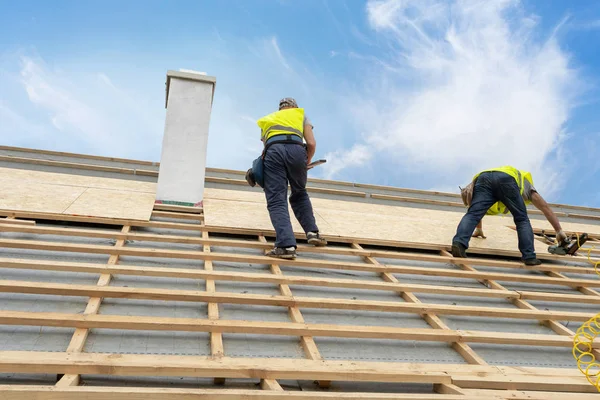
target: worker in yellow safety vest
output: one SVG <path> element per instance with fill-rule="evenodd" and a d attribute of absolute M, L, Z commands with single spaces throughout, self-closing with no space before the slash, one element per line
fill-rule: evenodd
<path fill-rule="evenodd" d="M 256 122 L 261 130 L 261 139 L 264 144 L 263 161 L 264 189 L 270 218 L 276 233 L 275 247 L 266 255 L 278 258 L 292 259 L 296 257 L 296 241 L 289 216 L 287 196 L 288 192 L 288 182 L 291 189 L 289 202 L 296 217 L 306 234 L 308 243 L 317 246 L 324 246 L 328 243 L 320 235 L 315 220 L 311 202 L 306 190 L 307 176 L 307 165 L 311 162 L 316 150 L 316 141 L 314 136 L 312 124 L 293 98 L 283 98 L 279 104 L 279 110 L 261 118 Z"/>
<path fill-rule="evenodd" d="M 534 186 L 532 177 L 529 172 L 518 170 L 510 165 L 483 171 L 474 176 L 471 183 L 461 190 L 462 201 L 469 209 L 458 226 L 457 232 L 452 241 L 452 254 L 456 257 L 466 257 L 466 251 L 471 237 L 480 237 L 485 238 L 482 226 L 482 218 L 486 215 L 506 214 L 510 211 L 513 217 L 517 230 L 519 247 L 525 264 L 530 265 L 537 265 L 542 264 L 535 255 L 533 230 L 527 212 L 526 204 L 532 204 L 542 212 L 557 233 L 557 239 L 559 243 L 566 239 L 566 235 L 563 231 L 558 219 L 547 203 L 537 191 Z"/>

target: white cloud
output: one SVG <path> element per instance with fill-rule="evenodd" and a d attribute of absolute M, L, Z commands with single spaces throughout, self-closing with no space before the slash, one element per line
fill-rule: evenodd
<path fill-rule="evenodd" d="M 325 154 L 324 158 L 328 161 L 327 162 L 324 174 L 325 179 L 330 179 L 341 170 L 348 167 L 359 167 L 364 165 L 371 160 L 373 153 L 367 146 L 361 144 L 357 144 L 348 150 L 340 150 Z"/>
<path fill-rule="evenodd" d="M 562 162 L 557 152 L 565 136 L 564 129 L 578 86 L 575 71 L 569 66 L 569 57 L 560 47 L 554 35 L 543 42 L 536 41 L 537 16 L 525 15 L 518 0 L 460 1 L 413 0 L 370 0 L 366 8 L 371 27 L 386 39 L 387 57 L 380 57 L 380 67 L 372 71 L 363 95 L 352 99 L 353 117 L 364 126 L 363 139 L 349 150 L 341 150 L 331 154 L 327 175 L 334 176 L 343 169 L 371 160 L 376 163 L 378 153 L 393 155 L 399 167 L 419 168 L 424 174 L 436 174 L 440 179 L 452 179 L 451 185 L 462 183 L 473 173 L 485 168 L 509 164 L 532 171 L 537 186 L 550 192 L 560 187 L 560 178 L 550 172 L 561 170 Z"/>
<path fill-rule="evenodd" d="M 14 57 L 8 62 L 19 66 L 19 76 L 18 81 L 29 102 L 29 106 L 23 105 L 9 114 L 5 106 L 2 112 L 19 131 L 26 134 L 15 144 L 42 148 L 44 142 L 68 151 L 89 152 L 96 154 L 145 158 L 156 158 L 159 153 L 163 124 L 163 117 L 150 110 L 143 98 L 131 95 L 112 81 L 108 75 L 102 72 L 82 72 L 75 68 L 51 68 L 42 58 L 27 56 Z M 38 124 L 24 124 L 22 114 L 37 115 Z M 12 97 L 18 97 L 18 93 L 12 93 Z M 33 140 L 37 137 L 44 140 Z"/>
<path fill-rule="evenodd" d="M 277 38 L 274 36 L 270 38 L 270 43 L 277 57 L 280 62 L 287 70 L 292 71 L 291 67 L 283 55 L 278 44 Z"/>

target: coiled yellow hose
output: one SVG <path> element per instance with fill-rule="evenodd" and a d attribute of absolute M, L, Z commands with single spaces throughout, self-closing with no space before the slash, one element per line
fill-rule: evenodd
<path fill-rule="evenodd" d="M 598 314 L 586 322 L 578 329 L 574 337 L 573 355 L 577 363 L 578 368 L 586 377 L 589 382 L 596 387 L 600 393 L 600 363 L 596 360 L 596 356 L 594 355 L 593 344 L 595 339 L 600 333 L 600 314 Z"/>
<path fill-rule="evenodd" d="M 600 364 L 596 359 L 594 352 L 593 346 L 595 338 L 600 334 L 600 314 L 598 314 L 586 322 L 578 329 L 574 337 L 573 355 L 577 363 L 578 368 L 586 377 L 589 382 L 600 392 Z M 591 252 L 596 246 L 592 246 L 587 251 L 587 258 L 589 262 L 593 264 L 596 274 L 600 276 L 600 272 L 598 268 L 600 261 L 595 261 L 591 259 Z M 578 247 L 580 246 L 579 238 L 579 234 L 576 234 Z"/>

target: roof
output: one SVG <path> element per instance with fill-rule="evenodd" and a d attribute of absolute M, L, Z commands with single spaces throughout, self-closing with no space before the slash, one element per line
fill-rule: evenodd
<path fill-rule="evenodd" d="M 308 247 L 296 226 L 300 243 L 298 260 L 272 260 L 262 254 L 272 245 L 273 235 L 260 191 L 247 187 L 241 171 L 207 169 L 204 208 L 149 205 L 149 219 L 137 214 L 156 180 L 158 163 L 5 147 L 0 147 L 0 177 L 22 188 L 24 179 L 43 176 L 45 184 L 114 191 L 138 206 L 119 209 L 123 214 L 104 214 L 116 208 L 104 191 L 103 203 L 84 199 L 74 208 L 52 212 L 28 210 L 22 205 L 0 210 L 0 226 L 0 385 L 0 392 L 42 397 L 57 389 L 63 397 L 101 399 L 104 392 L 136 398 L 160 398 L 192 395 L 276 397 L 283 388 L 286 397 L 319 398 L 333 397 L 360 398 L 500 398 L 581 399 L 596 390 L 578 369 L 571 350 L 575 331 L 598 312 L 600 280 L 586 256 L 562 257 L 545 253 L 542 239 L 537 239 L 538 253 L 545 261 L 541 266 L 525 268 L 517 259 L 515 233 L 510 218 L 486 218 L 487 240 L 473 240 L 471 257 L 458 261 L 448 253 L 450 233 L 465 210 L 455 194 L 310 179 L 309 190 L 321 230 L 331 243 L 325 248 Z M 600 209 L 559 205 L 555 207 L 567 231 L 587 232 L 600 241 Z M 538 233 L 549 228 L 542 216 L 532 213 L 532 223 Z M 0 204 L 14 194 L 5 182 Z M 53 202 L 48 195 L 39 207 Z M 54 388 L 57 374 L 65 374 Z"/>

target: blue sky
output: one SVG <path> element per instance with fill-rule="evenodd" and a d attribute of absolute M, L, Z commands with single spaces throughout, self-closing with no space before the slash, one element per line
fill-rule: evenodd
<path fill-rule="evenodd" d="M 127 1 L 0 1 L 0 144 L 153 160 L 159 160 L 164 120 L 164 87 L 166 70 L 183 68 L 204 71 L 218 78 L 209 137 L 208 166 L 245 170 L 261 149 L 255 119 L 274 110 L 280 97 L 295 97 L 313 121 L 318 144 L 317 157 L 327 157 L 328 163 L 310 172 L 313 177 L 455 192 L 478 170 L 508 164 L 531 171 L 539 191 L 549 200 L 574 204 L 600 206 L 600 112 L 600 3 L 594 0 L 562 1 L 311 0 Z"/>

